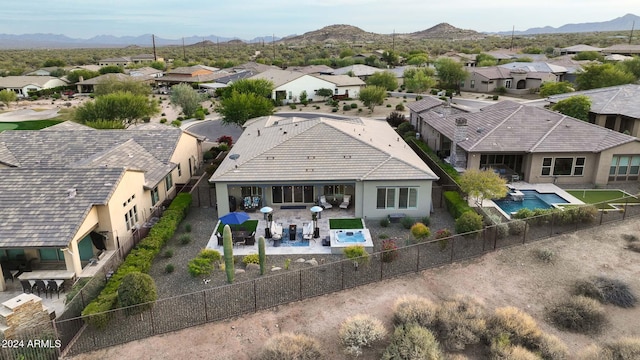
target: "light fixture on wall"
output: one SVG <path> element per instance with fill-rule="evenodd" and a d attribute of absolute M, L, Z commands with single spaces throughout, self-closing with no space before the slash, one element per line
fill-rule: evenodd
<path fill-rule="evenodd" d="M 66 252 L 67 252 L 73 256 L 74 255 L 72 251 L 70 251 L 68 247 L 64 247 L 66 248 L 61 248 L 61 251 Z"/>

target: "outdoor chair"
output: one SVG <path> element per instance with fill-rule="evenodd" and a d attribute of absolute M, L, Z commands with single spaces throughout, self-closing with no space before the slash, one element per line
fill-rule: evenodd
<path fill-rule="evenodd" d="M 51 293 L 51 297 L 54 292 L 57 293 L 58 299 L 60 291 L 62 291 L 62 287 L 57 285 L 59 284 L 54 280 L 49 280 L 47 283 L 47 291 Z"/>
<path fill-rule="evenodd" d="M 326 199 L 325 195 L 321 195 L 319 201 L 319 205 L 323 207 L 324 209 L 328 209 L 332 208 L 333 205 L 329 203 Z"/>
<path fill-rule="evenodd" d="M 23 292 L 29 294 L 27 293 L 32 293 L 32 287 L 31 283 L 27 280 L 20 280 L 21 286 L 22 284 Z"/>
<path fill-rule="evenodd" d="M 314 232 L 313 223 L 304 223 L 303 226 L 303 239 L 309 241 L 313 239 Z"/>
<path fill-rule="evenodd" d="M 38 294 L 39 297 L 41 293 L 42 291 L 45 295 L 46 298 L 47 293 L 47 287 L 43 280 L 36 280 L 34 284 L 33 288 L 37 290 Z"/>
<path fill-rule="evenodd" d="M 251 246 L 255 244 L 255 231 L 253 231 L 249 236 L 245 237 L 245 245 L 247 245 Z"/>
<path fill-rule="evenodd" d="M 344 195 L 344 197 L 342 203 L 338 206 L 342 209 L 346 209 L 349 207 L 350 203 L 350 199 L 351 195 Z"/>
<path fill-rule="evenodd" d="M 2 269 L 5 281 L 11 279 L 13 283 L 14 281 L 14 277 L 11 270 L 10 271 L 8 267 L 4 267 L 3 265 Z"/>
<path fill-rule="evenodd" d="M 279 240 L 282 238 L 283 230 L 282 224 L 278 224 L 274 222 L 273 221 L 271 228 L 271 235 L 273 240 Z"/>

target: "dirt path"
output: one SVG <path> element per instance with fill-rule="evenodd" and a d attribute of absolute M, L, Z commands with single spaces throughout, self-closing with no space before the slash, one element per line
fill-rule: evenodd
<path fill-rule="evenodd" d="M 594 275 L 603 275 L 619 279 L 628 283 L 636 295 L 640 295 L 640 254 L 624 249 L 626 242 L 620 234 L 638 234 L 640 227 L 638 219 L 586 230 L 525 246 L 519 246 L 492 253 L 476 259 L 446 266 L 283 306 L 227 321 L 199 326 L 74 357 L 73 360 L 98 359 L 199 359 L 249 359 L 257 354 L 265 340 L 277 333 L 285 331 L 306 333 L 320 341 L 327 359 L 348 359 L 338 345 L 337 329 L 344 318 L 357 313 L 368 313 L 379 317 L 391 331 L 391 308 L 398 297 L 407 294 L 416 294 L 436 301 L 456 295 L 470 295 L 482 301 L 488 310 L 504 306 L 514 306 L 524 310 L 536 318 L 541 327 L 564 341 L 574 356 L 589 344 L 600 343 L 630 336 L 640 337 L 640 308 L 624 309 L 611 306 L 605 306 L 610 325 L 601 334 L 590 336 L 561 332 L 544 321 L 543 308 L 553 302 L 568 296 L 568 288 L 575 280 Z M 546 264 L 536 258 L 533 251 L 539 248 L 551 250 L 554 254 L 554 263 Z M 362 358 L 378 358 L 380 353 L 379 349 L 366 351 Z"/>

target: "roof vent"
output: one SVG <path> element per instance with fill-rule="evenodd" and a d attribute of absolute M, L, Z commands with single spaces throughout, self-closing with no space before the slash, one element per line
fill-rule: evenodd
<path fill-rule="evenodd" d="M 71 188 L 66 190 L 69 198 L 75 198 L 77 194 L 77 189 L 75 188 Z"/>
<path fill-rule="evenodd" d="M 477 133 L 482 133 L 484 130 L 484 128 L 480 127 L 476 129 Z"/>

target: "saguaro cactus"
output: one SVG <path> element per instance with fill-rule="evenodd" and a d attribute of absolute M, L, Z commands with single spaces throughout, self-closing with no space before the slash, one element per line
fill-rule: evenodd
<path fill-rule="evenodd" d="M 258 240 L 259 256 L 260 274 L 264 276 L 266 266 L 266 262 L 265 243 L 265 238 L 261 236 Z"/>
<path fill-rule="evenodd" d="M 233 247 L 231 230 L 229 225 L 225 225 L 223 231 L 223 244 L 225 265 L 225 269 L 228 283 L 233 283 L 235 271 L 233 257 Z"/>

